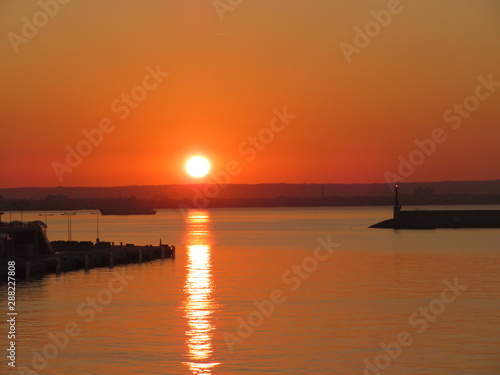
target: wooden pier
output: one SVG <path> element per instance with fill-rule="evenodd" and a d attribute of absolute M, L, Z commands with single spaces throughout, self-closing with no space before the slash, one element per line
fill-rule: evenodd
<path fill-rule="evenodd" d="M 10 224 L 3 223 L 0 227 L 0 259 L 15 261 L 16 273 L 16 279 L 29 281 L 52 273 L 58 275 L 64 272 L 79 270 L 89 271 L 93 268 L 100 267 L 112 267 L 123 264 L 136 264 L 161 259 L 175 259 L 175 247 L 164 244 L 139 246 L 132 244 L 122 244 L 118 245 L 108 242 L 72 241 L 54 241 L 49 243 L 45 234 L 44 229 L 37 221 L 32 223 Z M 0 276 L 3 281 L 7 279 L 7 267 L 0 267 Z"/>
<path fill-rule="evenodd" d="M 9 259 L 16 261 L 16 279 L 29 281 L 30 280 L 39 278 L 52 273 L 58 275 L 64 272 L 79 270 L 84 270 L 87 272 L 96 267 L 108 267 L 112 268 L 116 265 L 140 263 L 161 259 L 175 258 L 175 246 L 164 245 L 156 246 L 149 245 L 143 246 L 128 245 L 118 246 L 109 246 L 103 247 L 94 245 L 94 247 L 80 250 L 62 251 L 52 255 L 46 255 L 30 258 Z"/>

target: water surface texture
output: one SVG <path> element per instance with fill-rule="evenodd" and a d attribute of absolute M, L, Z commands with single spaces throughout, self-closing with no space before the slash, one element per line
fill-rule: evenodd
<path fill-rule="evenodd" d="M 162 210 L 155 216 L 99 216 L 100 240 L 140 244 L 176 244 L 177 258 L 111 269 L 103 268 L 52 275 L 36 281 L 18 284 L 17 362 L 19 373 L 79 375 L 172 374 L 444 374 L 500 375 L 500 229 L 474 229 L 415 231 L 375 230 L 366 227 L 392 215 L 390 208 L 299 208 L 257 209 L 219 209 L 186 211 Z M 95 240 L 98 218 L 89 211 L 72 216 L 72 239 Z M 50 239 L 67 239 L 67 218 L 58 214 L 48 217 Z M 24 220 L 40 219 L 39 213 L 24 212 Z M 69 328 L 73 334 L 62 333 Z"/>

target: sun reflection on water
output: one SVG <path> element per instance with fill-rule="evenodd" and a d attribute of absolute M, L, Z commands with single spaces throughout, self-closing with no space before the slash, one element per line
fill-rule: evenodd
<path fill-rule="evenodd" d="M 187 259 L 187 275 L 184 290 L 186 297 L 184 308 L 185 316 L 187 320 L 186 335 L 187 355 L 190 360 L 183 363 L 196 375 L 208 375 L 212 373 L 212 368 L 220 364 L 213 360 L 212 338 L 214 329 L 212 322 L 212 316 L 217 306 L 212 296 L 213 286 L 211 271 L 211 254 L 212 234 L 210 228 L 210 218 L 208 211 L 193 210 L 188 213 L 187 218 L 188 229 L 186 235 Z"/>

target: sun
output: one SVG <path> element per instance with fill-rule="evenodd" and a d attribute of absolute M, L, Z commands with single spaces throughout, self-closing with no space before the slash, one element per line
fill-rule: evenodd
<path fill-rule="evenodd" d="M 198 178 L 205 176 L 209 172 L 211 167 L 209 160 L 202 156 L 194 156 L 189 158 L 185 166 L 186 171 L 189 175 L 193 177 Z"/>

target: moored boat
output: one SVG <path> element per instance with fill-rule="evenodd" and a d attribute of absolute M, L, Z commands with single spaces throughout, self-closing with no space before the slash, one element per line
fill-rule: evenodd
<path fill-rule="evenodd" d="M 157 210 L 153 209 L 131 208 L 108 208 L 106 209 L 102 208 L 98 210 L 100 211 L 102 215 L 155 215 Z"/>

